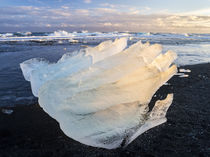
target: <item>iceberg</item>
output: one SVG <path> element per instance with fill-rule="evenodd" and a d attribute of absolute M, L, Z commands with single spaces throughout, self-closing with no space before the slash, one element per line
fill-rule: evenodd
<path fill-rule="evenodd" d="M 141 134 L 149 129 L 166 122 L 166 113 L 173 100 L 173 94 L 169 94 L 164 100 L 158 100 L 150 112 L 148 106 L 154 93 L 174 75 L 177 73 L 177 66 L 172 64 L 177 56 L 172 50 L 162 54 L 162 46 L 158 44 L 150 45 L 150 43 L 143 43 L 139 41 L 128 47 L 127 44 L 127 37 L 118 39 L 105 41 L 94 47 L 88 47 L 72 54 L 64 54 L 57 63 L 50 63 L 43 59 L 30 59 L 20 64 L 24 77 L 28 81 L 30 81 L 33 94 L 37 97 L 40 105 L 48 114 L 59 122 L 61 128 L 66 135 L 75 140 L 87 145 L 109 149 L 127 146 L 130 143 Z"/>

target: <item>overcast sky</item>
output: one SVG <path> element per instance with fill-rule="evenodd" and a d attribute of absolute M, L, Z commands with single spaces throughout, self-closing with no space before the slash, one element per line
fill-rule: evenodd
<path fill-rule="evenodd" d="M 187 32 L 202 33 L 210 32 L 210 0 L 0 0 L 0 32 L 31 31 L 50 31 L 61 30 L 72 31 L 87 30 L 91 32 L 96 31 L 122 31 L 145 32 L 176 32 L 183 33 Z"/>

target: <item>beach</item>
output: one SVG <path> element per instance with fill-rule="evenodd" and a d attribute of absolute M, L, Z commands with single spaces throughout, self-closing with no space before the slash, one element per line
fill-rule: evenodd
<path fill-rule="evenodd" d="M 210 85 L 210 63 L 191 65 L 181 67 L 178 69 L 190 69 L 189 77 L 180 77 L 176 75 L 168 81 L 168 84 L 161 87 L 157 92 L 150 103 L 150 107 L 153 107 L 155 101 L 159 99 L 164 99 L 168 93 L 174 93 L 174 100 L 167 113 L 167 122 L 146 132 L 141 135 L 125 148 L 120 148 L 113 150 L 100 149 L 84 145 L 67 137 L 59 127 L 58 123 L 48 115 L 42 109 L 38 104 L 28 105 L 29 104 L 16 105 L 16 107 L 1 107 L 0 110 L 9 109 L 13 111 L 11 114 L 0 112 L 0 156 L 17 157 L 21 156 L 28 157 L 39 157 L 43 156 L 47 157 L 70 156 L 86 156 L 90 157 L 103 156 L 111 156 L 115 157 L 120 156 L 160 157 L 167 156 L 173 157 L 174 156 L 196 156 L 205 157 L 210 156 L 210 101 L 209 97 Z"/>
<path fill-rule="evenodd" d="M 165 0 L 159 1 L 150 1 L 126 0 L 122 1 L 90 0 L 69 1 L 59 0 L 10 0 L 0 1 L 0 157 L 210 157 L 210 6 L 210 0 L 196 1 L 169 1 Z"/>

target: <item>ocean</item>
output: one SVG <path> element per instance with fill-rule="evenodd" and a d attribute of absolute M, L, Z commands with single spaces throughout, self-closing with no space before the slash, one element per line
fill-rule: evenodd
<path fill-rule="evenodd" d="M 24 61 L 33 58 L 44 58 L 52 62 L 56 62 L 64 53 L 72 53 L 88 46 L 94 46 L 103 41 L 123 37 L 128 37 L 128 46 L 140 40 L 144 43 L 149 42 L 152 44 L 157 43 L 163 45 L 163 51 L 172 50 L 178 54 L 178 58 L 175 62 L 178 66 L 205 63 L 210 62 L 210 34 L 185 34 L 165 33 L 161 33 L 117 32 L 110 32 L 106 33 L 102 32 L 96 32 L 90 33 L 86 31 L 76 32 L 57 31 L 55 32 L 27 32 L 5 33 L 0 33 L 0 106 L 12 106 L 38 103 L 36 98 L 31 93 L 30 83 L 26 81 L 23 77 L 19 64 Z"/>

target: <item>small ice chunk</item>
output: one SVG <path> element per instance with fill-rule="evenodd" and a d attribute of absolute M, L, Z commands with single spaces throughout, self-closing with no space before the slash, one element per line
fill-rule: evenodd
<path fill-rule="evenodd" d="M 64 41 L 60 40 L 59 39 L 58 44 L 62 44 L 63 42 Z"/>
<path fill-rule="evenodd" d="M 7 114 L 9 115 L 13 113 L 13 110 L 11 109 L 2 109 L 2 113 Z"/>
<path fill-rule="evenodd" d="M 189 75 L 187 74 L 181 74 L 183 75 L 179 75 L 179 77 L 184 78 L 189 77 Z"/>
<path fill-rule="evenodd" d="M 185 77 L 189 77 L 189 75 L 184 73 L 178 73 L 175 75 L 179 75 L 177 76 L 182 78 Z"/>
<path fill-rule="evenodd" d="M 70 39 L 69 42 L 72 43 L 78 43 L 79 41 L 80 40 Z"/>
<path fill-rule="evenodd" d="M 133 40 L 135 38 L 133 37 L 129 37 L 129 40 Z"/>
<path fill-rule="evenodd" d="M 185 72 L 186 73 L 190 73 L 192 71 L 189 69 L 179 69 L 179 72 L 184 73 Z"/>

